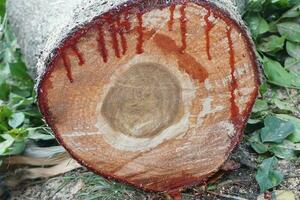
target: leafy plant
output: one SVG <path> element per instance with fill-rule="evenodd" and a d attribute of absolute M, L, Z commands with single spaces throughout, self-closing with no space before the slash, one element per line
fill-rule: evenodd
<path fill-rule="evenodd" d="M 299 101 L 300 97 L 299 93 L 300 85 L 300 1 L 296 0 L 250 0 L 245 13 L 244 18 L 251 32 L 257 48 L 257 55 L 259 56 L 265 76 L 264 82 L 260 89 L 261 97 L 255 104 L 249 123 L 251 135 L 247 139 L 253 149 L 265 158 L 257 171 L 256 178 L 262 193 L 280 184 L 283 178 L 279 171 L 276 170 L 278 158 L 293 160 L 299 159 L 300 133 L 300 120 L 295 116 L 300 116 Z"/>
<path fill-rule="evenodd" d="M 272 116 L 268 116 L 265 120 L 265 126 L 262 130 L 261 128 L 261 138 L 262 142 L 267 142 L 282 143 L 285 138 L 286 138 L 293 133 L 295 129 L 293 124 L 290 122 L 282 120 Z"/>
<path fill-rule="evenodd" d="M 279 185 L 283 179 L 283 175 L 278 171 L 276 169 L 278 162 L 278 160 L 274 157 L 264 160 L 262 163 L 259 167 L 257 172 L 256 179 L 260 187 L 260 189 L 261 193 L 262 193 L 274 187 Z"/>
<path fill-rule="evenodd" d="M 12 34 L 5 18 L 4 17 L 1 23 L 0 28 L 1 32 L 0 33 L 0 157 L 20 154 L 24 151 L 26 144 L 29 140 L 34 140 L 34 141 L 54 139 L 49 129 L 45 126 L 40 113 L 35 102 L 34 82 L 27 70 L 26 66 L 22 60 L 21 54 L 17 45 L 15 37 Z M 3 0 L 0 4 L 0 9 L 2 5 Z M 1 14 L 1 9 L 0 10 L 0 16 Z"/>
<path fill-rule="evenodd" d="M 296 88 L 300 89 L 299 69 L 295 70 L 299 65 L 300 26 L 299 22 L 300 18 L 300 1 L 284 0 L 279 0 L 275 1 L 267 0 L 263 0 L 259 1 L 251 0 L 249 4 L 244 18 L 252 34 L 254 40 L 257 46 L 258 53 L 260 54 L 263 65 L 264 72 L 267 78 L 267 81 L 272 84 L 290 88 Z M 287 63 L 288 67 L 284 64 Z"/>
<path fill-rule="evenodd" d="M 296 143 L 300 143 L 300 119 L 297 118 L 289 115 L 282 114 L 278 114 L 277 117 L 282 119 L 284 120 L 288 120 L 294 125 L 295 129 L 294 133 L 289 136 L 288 139 L 289 140 L 292 142 Z"/>
<path fill-rule="evenodd" d="M 298 154 L 299 154 L 299 150 L 300 144 L 294 143 L 292 142 L 297 140 L 297 135 L 299 130 L 298 129 L 300 124 L 294 123 L 290 121 L 286 121 L 280 114 L 279 117 L 271 116 L 266 117 L 264 121 L 265 127 L 255 132 L 251 136 L 248 140 L 252 148 L 259 154 L 265 154 L 275 156 L 282 159 L 296 159 Z"/>

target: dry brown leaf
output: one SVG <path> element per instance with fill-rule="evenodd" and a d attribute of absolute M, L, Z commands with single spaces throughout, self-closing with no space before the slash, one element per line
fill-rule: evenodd
<path fill-rule="evenodd" d="M 46 168 L 37 168 L 25 169 L 26 172 L 24 176 L 24 179 L 30 179 L 43 178 L 47 178 L 59 175 L 73 170 L 81 167 L 81 165 L 77 163 L 78 162 L 71 158 L 67 158 L 69 159 L 66 159 L 59 164 L 52 167 Z"/>
<path fill-rule="evenodd" d="M 19 169 L 15 172 L 7 176 L 4 181 L 6 186 L 15 187 L 25 180 L 32 179 L 44 178 L 48 178 L 60 175 L 73 170 L 81 167 L 82 166 L 76 162 L 78 161 L 72 160 L 74 159 L 68 157 L 63 160 L 58 164 L 52 167 L 45 168 L 41 167 L 35 168 L 29 168 Z"/>
<path fill-rule="evenodd" d="M 39 158 L 23 156 L 15 156 L 5 159 L 4 164 L 4 165 L 8 167 L 8 168 L 13 165 L 21 165 L 40 166 L 49 166 L 56 165 L 69 158 L 70 158 L 69 154 L 65 153 L 60 153 L 62 154 L 56 154 L 55 156 L 47 158 Z"/>

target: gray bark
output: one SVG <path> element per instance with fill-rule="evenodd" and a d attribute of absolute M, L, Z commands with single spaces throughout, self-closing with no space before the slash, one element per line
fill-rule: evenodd
<path fill-rule="evenodd" d="M 43 74 L 47 65 L 53 56 L 55 50 L 64 40 L 67 37 L 79 28 L 88 23 L 96 17 L 122 4 L 125 4 L 129 0 L 44 0 L 7 0 L 7 12 L 9 21 L 14 32 L 17 38 L 22 51 L 24 55 L 27 66 L 35 71 L 38 82 Z M 246 0 L 207 0 L 229 14 L 231 18 L 246 29 L 239 12 L 244 6 Z M 148 7 L 154 7 L 155 5 L 167 2 L 177 1 L 179 0 L 144 0 L 143 4 Z M 192 1 L 202 1 L 200 0 L 189 0 Z"/>
<path fill-rule="evenodd" d="M 28 67 L 33 68 L 36 66 L 38 59 L 54 29 L 58 28 L 71 17 L 74 9 L 76 5 L 83 0 L 74 0 L 70 1 L 60 0 L 8 0 L 7 3 L 7 15 L 11 26 L 18 40 L 18 42 L 25 57 L 26 63 Z"/>

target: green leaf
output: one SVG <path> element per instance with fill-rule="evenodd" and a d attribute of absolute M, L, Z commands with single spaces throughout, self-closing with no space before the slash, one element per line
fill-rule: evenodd
<path fill-rule="evenodd" d="M 263 95 L 268 91 L 268 85 L 265 81 L 263 84 L 262 83 L 259 90 L 262 96 Z"/>
<path fill-rule="evenodd" d="M 286 48 L 288 53 L 291 57 L 300 59 L 300 43 L 289 42 L 289 40 L 286 45 Z"/>
<path fill-rule="evenodd" d="M 286 120 L 287 120 L 293 124 L 295 128 L 295 129 L 294 133 L 289 136 L 288 139 L 289 140 L 296 143 L 300 142 L 300 119 L 297 118 L 289 115 L 281 114 L 277 114 L 276 116 L 281 119 Z"/>
<path fill-rule="evenodd" d="M 5 14 L 5 10 L 6 0 L 1 0 L 0 3 L 0 19 L 2 17 L 3 18 Z"/>
<path fill-rule="evenodd" d="M 28 134 L 28 131 L 26 129 L 22 128 L 17 128 L 19 129 L 13 129 L 7 132 L 13 137 L 15 138 L 13 139 L 20 140 L 18 141 L 23 140 L 27 137 Z"/>
<path fill-rule="evenodd" d="M 295 111 L 295 107 L 294 109 L 288 102 L 285 102 L 275 98 L 272 102 L 276 105 L 275 106 L 281 110 L 284 110 L 293 112 Z"/>
<path fill-rule="evenodd" d="M 289 4 L 289 0 L 271 0 L 271 3 L 280 8 L 286 8 Z"/>
<path fill-rule="evenodd" d="M 245 20 L 249 27 L 253 37 L 256 38 L 260 35 L 267 32 L 269 30 L 269 26 L 266 20 L 262 18 L 259 14 L 255 13 L 246 16 Z"/>
<path fill-rule="evenodd" d="M 23 109 L 32 104 L 36 101 L 35 100 L 33 97 L 25 98 L 22 96 L 12 93 L 10 93 L 9 99 L 9 103 L 8 105 L 14 109 Z"/>
<path fill-rule="evenodd" d="M 31 130 L 30 132 L 29 130 L 28 137 L 29 139 L 38 140 L 51 140 L 56 138 L 52 135 L 43 133 L 39 131 L 35 130 Z"/>
<path fill-rule="evenodd" d="M 292 77 L 292 81 L 291 79 L 292 83 L 292 86 L 297 87 L 295 88 L 300 89 L 300 74 L 295 74 L 297 73 L 290 72 L 290 73 Z"/>
<path fill-rule="evenodd" d="M 258 49 L 263 52 L 276 52 L 282 49 L 283 49 L 284 44 L 285 40 L 285 37 L 279 37 L 275 35 L 272 35 L 268 37 L 262 39 L 262 42 L 258 45 Z"/>
<path fill-rule="evenodd" d="M 290 7 L 291 6 L 295 6 L 300 5 L 300 4 L 299 0 L 289 0 Z"/>
<path fill-rule="evenodd" d="M 292 80 L 293 78 L 291 74 L 283 68 L 279 62 L 273 60 L 266 57 L 264 59 L 264 72 L 269 82 L 280 86 L 287 87 L 291 87 L 292 85 Z"/>
<path fill-rule="evenodd" d="M 261 165 L 259 167 L 256 175 L 256 179 L 258 183 L 260 188 L 260 192 L 262 193 L 270 189 L 279 185 L 283 180 L 283 176 L 280 172 L 276 170 L 278 164 L 278 160 L 274 157 L 273 157 L 263 161 Z"/>
<path fill-rule="evenodd" d="M 208 192 L 209 191 L 213 191 L 217 189 L 217 185 L 213 184 L 209 184 L 207 187 Z"/>
<path fill-rule="evenodd" d="M 0 106 L 0 123 L 4 123 L 4 122 L 6 123 L 10 117 L 11 117 L 13 113 L 9 107 L 5 106 Z"/>
<path fill-rule="evenodd" d="M 9 120 L 8 123 L 12 128 L 16 128 L 23 124 L 23 123 L 25 119 L 25 117 L 24 113 L 20 112 L 21 113 L 14 113 Z"/>
<path fill-rule="evenodd" d="M 5 82 L 1 83 L 0 84 L 0 99 L 3 100 L 7 100 L 9 95 L 9 91 L 10 92 L 8 84 Z"/>
<path fill-rule="evenodd" d="M 28 73 L 27 74 L 27 70 L 25 64 L 19 59 L 17 63 L 10 64 L 10 69 L 11 79 L 13 80 L 11 83 L 11 92 L 12 92 L 21 96 L 28 97 L 32 95 L 33 87 L 34 83 L 32 79 Z"/>
<path fill-rule="evenodd" d="M 286 59 L 285 62 L 285 68 L 291 72 L 298 74 L 300 74 L 300 59 L 292 58 L 290 57 Z"/>
<path fill-rule="evenodd" d="M 285 140 L 283 143 L 278 145 L 279 146 L 283 148 L 290 149 L 296 151 L 300 151 L 300 143 L 294 143 L 288 140 Z"/>
<path fill-rule="evenodd" d="M 263 154 L 267 152 L 268 152 L 269 148 L 268 150 L 268 147 L 261 142 L 253 142 L 252 141 L 251 146 L 258 154 Z"/>
<path fill-rule="evenodd" d="M 275 144 L 271 145 L 270 149 L 268 150 L 273 153 L 274 153 L 275 156 L 282 159 L 295 159 L 297 158 L 297 154 L 296 152 L 300 150 L 300 144 L 296 144 L 287 140 L 286 139 L 283 143 L 279 144 Z"/>
<path fill-rule="evenodd" d="M 249 1 L 247 6 L 247 10 L 254 12 L 259 12 L 263 10 L 264 2 L 265 4 L 266 0 L 251 0 L 253 1 Z"/>
<path fill-rule="evenodd" d="M 22 153 L 23 153 L 23 150 L 24 152 L 26 146 L 26 142 L 24 141 L 15 141 L 7 150 L 7 152 L 3 153 L 3 156 L 7 156 L 18 155 Z"/>
<path fill-rule="evenodd" d="M 300 4 L 298 5 L 297 5 L 292 8 L 283 14 L 281 18 L 283 19 L 284 18 L 294 18 L 300 16 Z"/>
<path fill-rule="evenodd" d="M 289 159 L 287 160 L 295 159 L 297 155 L 296 154 L 293 148 L 288 147 L 283 145 L 278 145 L 274 144 L 270 146 L 269 151 L 275 155 L 277 157 L 283 159 Z"/>
<path fill-rule="evenodd" d="M 0 143 L 0 156 L 2 156 L 7 152 L 9 147 L 14 143 L 14 138 L 8 134 L 2 134 L 1 133 L 0 138 L 4 139 L 4 141 Z"/>
<path fill-rule="evenodd" d="M 258 113 L 256 112 L 260 112 L 263 111 L 268 110 L 268 104 L 266 100 L 257 99 L 255 103 L 252 111 Z"/>
<path fill-rule="evenodd" d="M 31 78 L 29 74 L 27 73 L 27 69 L 25 64 L 19 59 L 18 62 L 10 64 L 10 69 L 11 75 L 16 77 L 20 79 L 31 80 Z"/>
<path fill-rule="evenodd" d="M 281 35 L 286 37 L 289 40 L 295 42 L 300 42 L 300 25 L 298 23 L 292 22 L 285 22 L 277 25 L 278 30 Z"/>
<path fill-rule="evenodd" d="M 292 58 L 287 58 L 285 61 L 286 69 L 290 71 L 291 77 L 292 86 L 297 87 L 295 88 L 300 89 L 300 59 Z"/>
<path fill-rule="evenodd" d="M 0 121 L 0 134 L 1 134 L 8 131 L 8 128 L 6 124 L 2 122 L 2 124 Z M 0 141 L 1 141 L 1 140 L 0 139 Z"/>
<path fill-rule="evenodd" d="M 277 34 L 278 33 L 277 24 L 276 22 L 272 22 L 272 20 L 269 24 L 269 31 L 268 32 L 275 34 Z"/>
<path fill-rule="evenodd" d="M 261 140 L 260 135 L 259 133 L 255 133 L 250 137 L 249 141 L 251 146 L 256 152 L 260 154 L 264 154 L 264 153 L 268 152 L 268 146 L 262 143 Z"/>
<path fill-rule="evenodd" d="M 265 126 L 261 131 L 261 138 L 262 142 L 268 142 L 281 143 L 281 142 L 295 131 L 295 127 L 294 126 L 291 122 L 282 120 L 276 117 L 272 116 L 267 116 L 264 122 Z"/>

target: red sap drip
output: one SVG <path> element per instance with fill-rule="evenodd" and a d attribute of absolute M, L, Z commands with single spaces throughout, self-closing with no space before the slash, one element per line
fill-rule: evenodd
<path fill-rule="evenodd" d="M 153 40 L 159 48 L 160 47 L 166 54 L 170 54 L 176 56 L 178 64 L 178 66 L 191 76 L 194 79 L 200 81 L 198 82 L 203 82 L 207 79 L 209 75 L 207 71 L 194 57 L 187 53 L 181 51 L 181 47 L 176 44 L 175 40 L 166 35 L 158 33 L 156 33 L 153 38 Z"/>
<path fill-rule="evenodd" d="M 211 17 L 211 11 L 209 7 L 208 10 L 206 11 L 208 11 L 204 18 L 204 19 L 206 23 L 205 33 L 206 39 L 206 50 L 209 61 L 210 59 L 211 61 L 212 57 L 210 53 L 210 38 L 209 34 L 211 29 L 213 28 L 213 24 L 209 19 L 210 15 Z"/>
<path fill-rule="evenodd" d="M 72 71 L 71 70 L 71 65 L 69 57 L 64 53 L 62 53 L 62 57 L 64 66 L 67 72 L 67 76 L 71 84 L 72 83 L 73 83 Z"/>
<path fill-rule="evenodd" d="M 131 27 L 131 25 L 129 19 L 129 14 L 127 10 L 124 15 L 124 22 L 122 23 L 126 30 L 126 31 L 130 31 Z"/>
<path fill-rule="evenodd" d="M 120 58 L 120 53 L 118 41 L 116 28 L 114 23 L 113 22 L 110 26 L 109 30 L 111 35 L 111 38 L 112 46 L 115 52 L 115 56 L 118 58 Z"/>
<path fill-rule="evenodd" d="M 79 65 L 83 65 L 85 61 L 82 54 L 80 52 L 76 45 L 73 45 L 72 48 L 73 51 L 78 58 L 79 62 L 78 63 Z"/>
<path fill-rule="evenodd" d="M 98 43 L 98 47 L 99 51 L 100 52 L 104 62 L 106 63 L 108 60 L 108 51 L 107 51 L 105 42 L 104 33 L 101 26 L 100 28 L 99 26 L 99 34 L 97 39 Z"/>
<path fill-rule="evenodd" d="M 124 29 L 126 28 L 124 24 L 122 23 L 121 22 L 119 17 L 117 20 L 118 31 L 121 38 L 122 54 L 124 55 L 126 53 L 127 49 L 127 43 L 126 38 L 124 34 Z"/>
<path fill-rule="evenodd" d="M 186 34 L 187 30 L 186 23 L 187 22 L 185 10 L 186 6 L 185 4 L 181 6 L 180 11 L 181 16 L 180 18 L 180 22 L 181 36 L 182 44 L 181 51 L 184 51 L 186 48 L 187 47 L 186 42 Z"/>
<path fill-rule="evenodd" d="M 238 87 L 238 83 L 234 73 L 235 73 L 235 55 L 232 38 L 231 34 L 232 32 L 232 28 L 230 27 L 226 32 L 228 40 L 229 50 L 230 58 L 229 62 L 231 70 L 231 83 L 230 87 L 231 97 L 230 99 L 231 103 L 231 117 L 234 123 L 237 124 L 239 119 L 238 117 L 239 115 L 239 107 L 237 106 L 235 101 L 236 99 L 235 91 Z"/>
<path fill-rule="evenodd" d="M 174 13 L 176 6 L 177 5 L 171 5 L 169 9 L 170 11 L 170 18 L 168 22 L 168 27 L 169 31 L 172 31 L 174 22 Z"/>
<path fill-rule="evenodd" d="M 138 24 L 137 30 L 138 34 L 137 43 L 136 50 L 137 54 L 142 54 L 144 52 L 143 49 L 144 36 L 143 29 L 143 13 L 139 13 L 137 14 Z"/>

